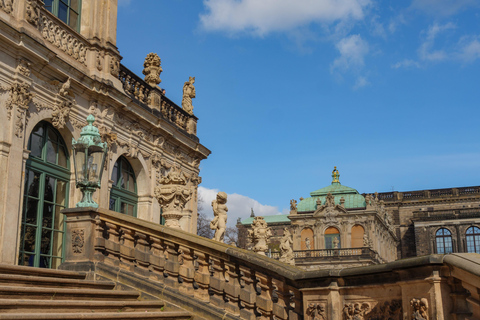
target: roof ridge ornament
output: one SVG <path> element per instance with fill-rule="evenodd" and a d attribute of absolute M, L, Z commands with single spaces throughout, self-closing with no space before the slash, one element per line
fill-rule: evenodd
<path fill-rule="evenodd" d="M 340 176 L 339 172 L 336 167 L 337 166 L 334 166 L 334 170 L 332 172 L 332 184 L 335 183 L 339 183 L 340 185 L 339 176 Z"/>

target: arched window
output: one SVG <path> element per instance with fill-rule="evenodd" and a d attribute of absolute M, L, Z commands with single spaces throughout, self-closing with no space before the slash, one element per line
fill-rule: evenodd
<path fill-rule="evenodd" d="M 468 228 L 466 232 L 466 236 L 467 252 L 470 253 L 480 253 L 480 228 L 479 228 L 475 226 Z"/>
<path fill-rule="evenodd" d="M 440 228 L 436 233 L 436 253 L 441 254 L 453 253 L 452 252 L 452 238 L 451 233 L 448 229 L 444 228 Z"/>
<path fill-rule="evenodd" d="M 56 16 L 65 23 L 75 30 L 79 31 L 80 23 L 81 0 L 44 0 L 45 6 L 46 9 Z"/>
<path fill-rule="evenodd" d="M 340 239 L 340 233 L 338 229 L 334 227 L 330 227 L 325 230 L 325 236 L 324 234 L 325 240 L 325 248 L 328 249 L 334 249 L 341 248 Z"/>
<path fill-rule="evenodd" d="M 351 247 L 354 248 L 360 248 L 364 246 L 363 240 L 364 234 L 364 229 L 363 227 L 359 225 L 356 225 L 352 227 L 351 232 Z"/>
<path fill-rule="evenodd" d="M 70 176 L 68 155 L 66 146 L 60 134 L 50 123 L 42 121 L 34 128 L 29 139 L 28 148 L 31 152 L 26 164 L 21 230 L 19 257 L 18 265 L 23 265 L 46 268 L 57 268 L 63 260 L 64 226 L 64 219 L 60 211 L 66 207 L 68 199 L 68 190 Z"/>
<path fill-rule="evenodd" d="M 137 194 L 137 189 L 135 175 L 133 169 L 128 161 L 125 157 L 121 156 L 117 161 L 114 166 L 111 179 L 113 183 L 110 195 L 110 200 L 109 209 L 115 211 L 136 217 L 138 197 Z"/>

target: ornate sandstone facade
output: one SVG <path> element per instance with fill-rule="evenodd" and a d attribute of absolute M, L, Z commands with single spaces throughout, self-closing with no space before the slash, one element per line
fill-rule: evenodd
<path fill-rule="evenodd" d="M 160 81 L 160 58 L 154 52 L 148 55 L 144 63 L 145 81 L 120 64 L 121 57 L 116 45 L 117 1 L 97 1 L 85 0 L 71 3 L 68 18 L 60 19 L 52 7 L 47 7 L 39 0 L 0 1 L 0 47 L 0 118 L 2 125 L 0 132 L 0 174 L 3 180 L 0 186 L 0 262 L 48 267 L 56 267 L 61 262 L 64 231 L 62 209 L 75 206 L 82 193 L 75 188 L 73 160 L 70 156 L 72 138 L 78 138 L 89 114 L 93 114 L 103 139 L 109 147 L 101 189 L 94 194 L 94 200 L 103 208 L 120 212 L 159 224 L 164 216 L 173 225 L 192 233 L 196 233 L 197 205 L 197 187 L 200 182 L 199 165 L 211 152 L 199 142 L 196 132 L 197 119 L 191 110 L 187 112 L 166 97 L 157 85 Z M 82 237 L 82 233 L 76 233 L 75 242 Z"/>

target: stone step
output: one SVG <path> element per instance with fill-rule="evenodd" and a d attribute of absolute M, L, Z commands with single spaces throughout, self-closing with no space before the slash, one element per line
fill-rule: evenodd
<path fill-rule="evenodd" d="M 142 319 L 154 319 L 165 320 L 169 319 L 176 320 L 189 320 L 193 318 L 188 312 L 180 311 L 174 311 L 170 312 L 119 312 L 97 313 L 30 313 L 22 313 L 0 314 L 0 320 L 56 320 L 54 319 L 63 320 L 77 319 L 100 320 L 119 320 Z"/>
<path fill-rule="evenodd" d="M 33 276 L 44 277 L 64 278 L 73 279 L 85 279 L 86 275 L 85 273 L 79 272 L 59 270 L 52 269 L 38 268 L 23 266 L 10 265 L 4 264 L 0 264 L 0 274 L 12 274 Z"/>
<path fill-rule="evenodd" d="M 75 299 L 82 300 L 92 299 L 103 300 L 113 300 L 117 299 L 124 300 L 137 300 L 140 294 L 136 291 L 105 290 L 93 289 L 78 289 L 60 288 L 38 287 L 10 286 L 0 286 L 0 299 L 38 299 L 61 300 L 71 300 Z"/>
<path fill-rule="evenodd" d="M 164 302 L 159 300 L 135 301 L 101 301 L 97 300 L 93 301 L 89 300 L 27 300 L 5 299 L 0 299 L 0 314 L 9 313 L 34 313 L 51 313 L 96 312 L 94 313 L 103 312 L 144 312 L 161 311 L 164 306 Z"/>
<path fill-rule="evenodd" d="M 110 290 L 115 288 L 115 283 L 108 281 L 91 281 L 80 279 L 58 278 L 48 277 L 34 276 L 30 276 L 15 274 L 0 274 L 0 285 L 13 286 L 29 286 L 52 287 L 84 288 Z"/>

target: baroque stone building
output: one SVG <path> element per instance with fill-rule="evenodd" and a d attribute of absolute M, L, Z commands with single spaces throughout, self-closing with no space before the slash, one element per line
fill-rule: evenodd
<path fill-rule="evenodd" d="M 338 171 L 334 168 L 333 180 L 330 186 L 311 192 L 310 197 L 299 201 L 291 200 L 291 208 L 290 215 L 280 215 L 265 217 L 265 221 L 276 221 L 270 225 L 274 234 L 281 236 L 285 227 L 292 231 L 296 265 L 306 267 L 320 267 L 325 264 L 354 266 L 360 264 L 378 263 L 411 257 L 438 253 L 473 252 L 480 253 L 480 187 L 470 187 L 400 192 L 392 192 L 369 194 L 359 194 L 356 190 L 340 184 Z M 242 219 L 237 225 L 239 232 L 239 247 L 248 248 L 248 243 L 244 241 L 244 236 L 251 227 L 250 219 Z M 273 252 L 272 257 L 278 258 L 280 254 L 274 252 L 277 246 L 274 242 L 270 248 Z"/>
<path fill-rule="evenodd" d="M 144 80 L 121 64 L 120 52 L 116 46 L 117 1 L 104 1 L 16 0 L 0 2 L 0 119 L 2 126 L 0 133 L 0 173 L 3 180 L 0 186 L 0 262 L 14 264 L 56 268 L 63 261 L 65 228 L 61 209 L 72 207 L 80 200 L 81 192 L 75 188 L 74 165 L 71 155 L 72 138 L 78 138 L 89 114 L 94 114 L 103 141 L 108 142 L 108 157 L 104 170 L 102 188 L 94 194 L 94 199 L 101 207 L 159 224 L 163 219 L 167 225 L 195 233 L 197 214 L 197 187 L 200 182 L 199 165 L 211 152 L 199 142 L 196 132 L 197 119 L 194 115 L 191 98 L 195 96 L 194 77 L 185 83 L 183 109 L 167 98 L 160 88 L 161 61 L 157 54 L 150 53 L 143 63 Z"/>

